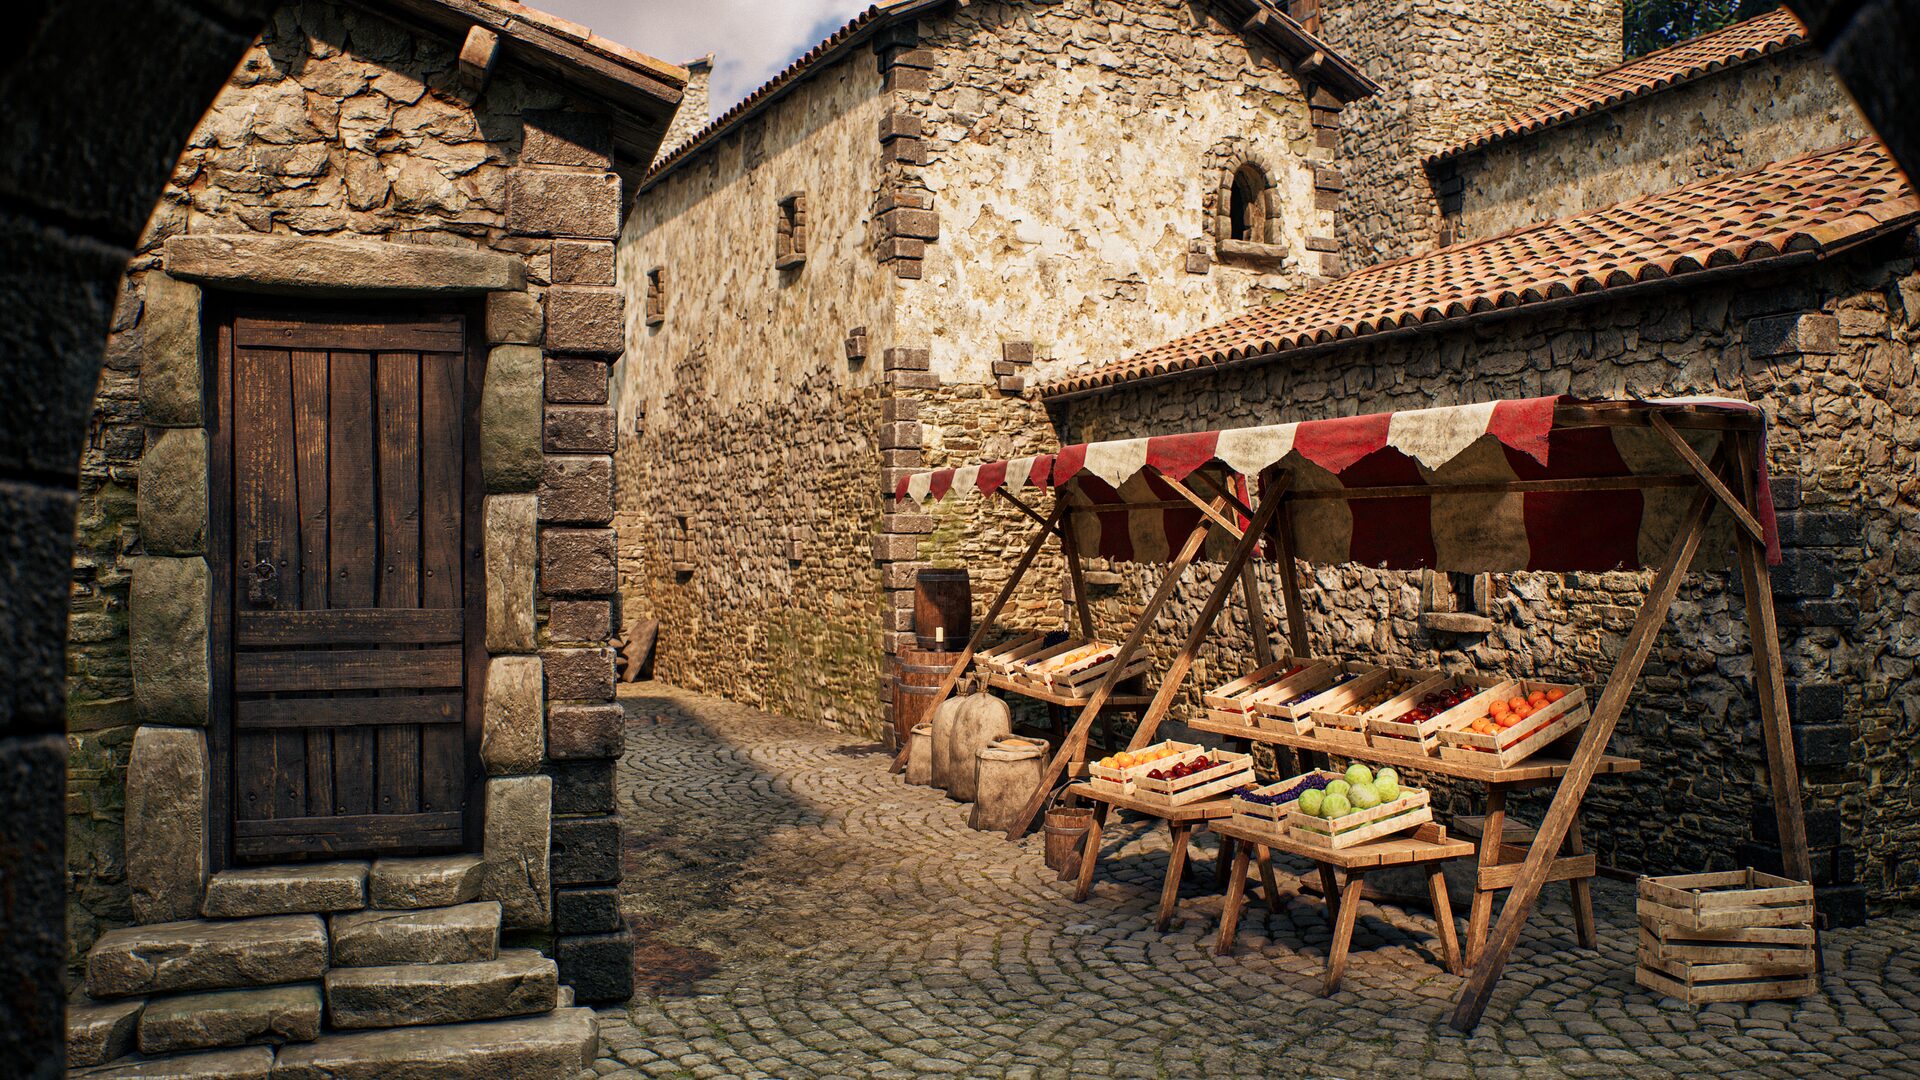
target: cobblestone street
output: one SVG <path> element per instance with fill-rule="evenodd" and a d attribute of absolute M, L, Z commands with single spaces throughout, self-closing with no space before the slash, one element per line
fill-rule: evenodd
<path fill-rule="evenodd" d="M 601 1058 L 586 1076 L 829 1077 L 1279 1076 L 1286 1077 L 1832 1076 L 1920 1077 L 1920 913 L 1908 911 L 1827 936 L 1822 995 L 1804 1002 L 1688 1008 L 1642 991 L 1633 981 L 1632 888 L 1603 878 L 1595 884 L 1601 951 L 1577 950 L 1564 888 L 1553 887 L 1518 948 L 1477 1036 L 1463 1038 L 1444 1024 L 1461 982 L 1437 968 L 1426 911 L 1368 906 L 1341 993 L 1329 1000 L 1317 996 L 1329 928 L 1317 896 L 1292 897 L 1278 914 L 1251 902 L 1234 957 L 1215 957 L 1211 944 L 1222 897 L 1212 884 L 1209 837 L 1170 934 L 1150 926 L 1166 851 L 1166 831 L 1129 819 L 1110 829 L 1100 879 L 1083 906 L 1043 867 L 1038 833 L 1018 845 L 965 827 L 965 809 L 932 789 L 903 786 L 876 748 L 804 723 L 653 684 L 624 688 L 629 728 L 620 799 L 627 821 L 624 906 L 636 930 L 639 993 L 626 1009 L 601 1010 Z M 1282 892 L 1307 865 L 1286 863 Z"/>

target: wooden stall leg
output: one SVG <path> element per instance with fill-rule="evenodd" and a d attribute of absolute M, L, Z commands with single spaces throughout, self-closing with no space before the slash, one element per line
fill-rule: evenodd
<path fill-rule="evenodd" d="M 1225 902 L 1222 910 L 1221 925 L 1216 945 L 1216 954 L 1222 956 L 1230 955 L 1237 935 L 1237 927 L 1245 900 L 1247 866 L 1250 854 L 1250 845 L 1241 844 L 1236 847 Z"/>
<path fill-rule="evenodd" d="M 1465 1033 L 1475 1029 L 1490 999 L 1495 984 L 1540 893 L 1635 683 L 1664 623 L 1681 582 L 1700 545 L 1707 517 L 1715 504 L 1713 492 L 1702 487 L 1683 516 L 1672 549 L 1657 576 L 1589 720 L 1514 885 L 1505 902 L 1497 925 L 1479 954 L 1449 1024 Z M 1489 820 L 1487 837 L 1497 846 L 1500 837 Z"/>
<path fill-rule="evenodd" d="M 1446 971 L 1458 976 L 1464 972 L 1448 891 L 1443 869 L 1444 863 L 1436 861 L 1430 864 L 1429 877 L 1429 886 L 1439 942 Z"/>
<path fill-rule="evenodd" d="M 1279 909 L 1280 900 L 1275 873 L 1273 869 L 1270 849 L 1263 845 L 1255 845 L 1254 850 L 1261 878 L 1263 895 L 1269 911 L 1276 913 Z"/>
<path fill-rule="evenodd" d="M 1482 832 L 1478 850 L 1476 883 L 1469 914 L 1467 946 L 1468 963 L 1477 963 L 1490 927 L 1494 890 L 1485 887 L 1484 880 L 1488 871 L 1499 864 L 1504 831 L 1504 807 L 1507 785 L 1489 784 Z"/>
<path fill-rule="evenodd" d="M 1570 879 L 1571 899 L 1575 919 L 1578 942 L 1583 949 L 1591 950 L 1597 948 L 1597 938 L 1591 891 L 1591 880 L 1585 876 Z M 1577 814 L 1569 826 L 1564 852 L 1571 857 L 1585 854 L 1582 829 Z"/>
<path fill-rule="evenodd" d="M 1364 872 L 1349 869 L 1344 888 L 1341 893 L 1333 937 L 1331 942 L 1323 994 L 1329 997 L 1337 991 L 1346 967 L 1352 938 L 1364 891 Z M 1323 870 L 1331 869 L 1323 864 Z"/>
<path fill-rule="evenodd" d="M 1340 890 L 1335 871 L 1331 864 L 1319 863 L 1318 867 L 1322 890 L 1325 897 L 1330 915 L 1337 919 L 1340 908 Z"/>
<path fill-rule="evenodd" d="M 1164 932 L 1170 927 L 1177 902 L 1182 873 L 1187 859 L 1188 847 L 1193 827 L 1190 823 L 1170 823 L 1172 845 L 1167 872 L 1163 885 L 1156 925 L 1157 931 Z"/>
<path fill-rule="evenodd" d="M 1101 847 L 1103 826 L 1111 808 L 1109 803 L 1099 802 L 1094 809 L 1094 814 L 1085 838 L 1080 871 L 1073 897 L 1075 902 L 1084 901 L 1090 890 Z"/>
<path fill-rule="evenodd" d="M 1241 846 L 1234 838 L 1222 836 L 1220 840 L 1219 852 L 1214 862 L 1214 882 L 1217 887 L 1228 883 L 1230 870 L 1236 851 Z"/>

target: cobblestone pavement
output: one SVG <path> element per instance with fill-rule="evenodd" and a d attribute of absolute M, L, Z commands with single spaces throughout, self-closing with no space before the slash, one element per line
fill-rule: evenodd
<path fill-rule="evenodd" d="M 1564 888 L 1553 886 L 1515 954 L 1478 1034 L 1465 1038 L 1444 1024 L 1461 982 L 1436 968 L 1427 912 L 1373 904 L 1364 911 L 1342 992 L 1325 1000 L 1316 991 L 1330 931 L 1317 897 L 1290 897 L 1278 914 L 1251 902 L 1234 956 L 1216 958 L 1210 945 L 1222 900 L 1207 871 L 1189 880 L 1171 933 L 1150 926 L 1166 854 L 1166 830 L 1132 819 L 1110 831 L 1101 876 L 1089 901 L 1078 906 L 1044 868 L 1037 834 L 1018 845 L 965 827 L 965 809 L 932 789 L 903 786 L 875 748 L 798 721 L 648 683 L 625 696 L 630 725 L 621 796 L 629 824 L 624 903 L 640 939 L 635 955 L 643 988 L 627 1008 L 601 1011 L 602 1056 L 584 1077 L 1368 1077 L 1753 1076 L 1920 1077 L 1920 913 L 1909 911 L 1824 937 L 1826 972 L 1818 999 L 1689 1009 L 1634 985 L 1631 887 L 1603 879 L 1594 888 L 1603 941 L 1597 953 L 1577 949 Z"/>

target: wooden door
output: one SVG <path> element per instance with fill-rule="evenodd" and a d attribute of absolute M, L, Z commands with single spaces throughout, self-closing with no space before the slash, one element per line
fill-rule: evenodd
<path fill-rule="evenodd" d="M 237 311 L 221 328 L 214 481 L 227 500 L 216 516 L 216 606 L 228 619 L 215 640 L 227 716 L 231 862 L 458 850 L 470 839 L 474 776 L 475 655 L 467 647 L 479 638 L 477 506 L 473 410 L 477 387 L 461 315 L 414 316 L 343 312 L 292 314 Z"/>

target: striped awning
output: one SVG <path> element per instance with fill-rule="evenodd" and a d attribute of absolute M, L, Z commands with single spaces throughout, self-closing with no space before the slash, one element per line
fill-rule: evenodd
<path fill-rule="evenodd" d="M 1465 572 L 1614 570 L 1658 565 L 1698 487 L 1686 461 L 1651 423 L 1651 414 L 1663 414 L 1700 458 L 1711 461 L 1732 425 L 1713 421 L 1737 417 L 1764 432 L 1764 418 L 1753 404 L 1719 397 L 1595 403 L 1557 396 L 1081 444 L 1045 455 L 913 473 L 898 483 L 896 497 L 926 504 L 947 498 L 1053 489 L 1076 510 L 1069 518 L 1083 554 L 1120 561 L 1165 562 L 1203 518 L 1172 486 L 1205 469 L 1217 487 L 1258 493 L 1259 478 L 1275 468 L 1286 470 L 1293 491 L 1291 517 L 1299 556 L 1312 562 Z M 1765 532 L 1771 560 L 1779 557 L 1763 451 L 1757 463 L 1761 497 L 1755 515 Z M 1731 549 L 1731 519 L 1719 513 L 1702 549 L 1708 559 Z M 1206 551 L 1217 558 L 1231 542 L 1218 528 Z"/>

